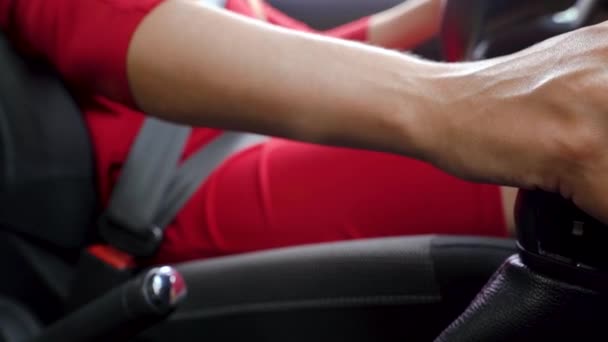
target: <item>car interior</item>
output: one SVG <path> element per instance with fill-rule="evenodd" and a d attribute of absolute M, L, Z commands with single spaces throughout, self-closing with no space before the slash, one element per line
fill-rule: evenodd
<path fill-rule="evenodd" d="M 608 260 L 603 243 L 608 236 L 607 228 L 558 196 L 538 191 L 520 191 L 516 208 L 517 237 L 513 239 L 437 235 L 382 238 L 291 247 L 179 264 L 146 267 L 128 262 L 129 248 L 121 244 L 119 253 L 104 247 L 113 244 L 98 233 L 100 209 L 96 194 L 93 151 L 86 126 L 72 97 L 53 69 L 19 55 L 0 32 L 0 267 L 4 270 L 0 285 L 0 342 L 97 341 L 523 341 L 603 340 L 608 335 L 603 325 L 608 291 Z M 454 62 L 490 58 L 514 52 L 550 37 L 608 19 L 608 0 L 448 0 L 440 36 L 411 52 L 426 58 Z M 397 0 L 273 0 L 271 4 L 317 28 L 330 27 L 401 2 Z"/>

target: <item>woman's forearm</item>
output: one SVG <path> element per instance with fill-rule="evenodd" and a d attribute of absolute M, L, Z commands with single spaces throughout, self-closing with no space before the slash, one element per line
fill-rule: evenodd
<path fill-rule="evenodd" d="M 559 192 L 572 200 L 584 210 L 608 223 L 608 182 L 605 176 L 608 171 L 608 116 L 606 72 L 608 23 L 566 34 L 513 55 L 477 63 L 445 65 L 424 62 L 372 47 L 283 30 L 197 5 L 194 1 L 175 1 L 165 3 L 144 20 L 133 38 L 129 55 L 128 71 L 134 96 L 143 109 L 167 119 L 193 124 L 251 131 L 307 141 L 393 152 L 429 161 L 442 169 L 465 179 Z M 222 28 L 219 32 L 208 28 Z"/>
<path fill-rule="evenodd" d="M 312 142 L 401 153 L 423 158 L 426 133 L 425 116 L 435 111 L 436 83 L 429 81 L 445 67 L 367 46 L 284 30 L 206 7 L 192 1 L 169 1 L 155 10 L 145 19 L 134 35 L 129 54 L 128 72 L 134 97 L 143 110 L 167 119 L 196 125 L 249 131 Z"/>
<path fill-rule="evenodd" d="M 410 49 L 431 38 L 438 33 L 441 25 L 444 0 L 408 0 L 395 7 L 371 16 L 370 21 L 368 35 L 368 39 L 371 44 L 388 48 L 401 49 Z"/>

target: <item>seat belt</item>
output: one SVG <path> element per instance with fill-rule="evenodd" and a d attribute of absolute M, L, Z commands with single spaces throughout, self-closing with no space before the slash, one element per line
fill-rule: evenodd
<path fill-rule="evenodd" d="M 129 153 L 118 181 L 112 193 L 108 206 L 97 223 L 98 232 L 105 244 L 97 244 L 88 247 L 80 258 L 67 307 L 77 308 L 127 280 L 139 270 L 136 258 L 150 257 L 156 252 L 162 241 L 163 231 L 171 222 L 179 211 L 192 195 L 220 164 L 235 153 L 268 139 L 267 137 L 253 134 L 233 132 L 223 132 L 210 143 L 179 165 L 180 157 L 191 132 L 191 128 L 152 118 L 146 118 Z"/>
<path fill-rule="evenodd" d="M 164 228 L 168 225 L 197 189 L 220 164 L 236 152 L 266 140 L 266 136 L 236 132 L 224 132 L 209 144 L 178 166 L 180 157 L 192 128 L 149 117 L 145 121 L 130 152 L 119 179 L 112 193 L 109 204 L 98 223 L 100 236 L 110 245 L 135 257 L 145 257 L 153 255 L 162 241 Z M 224 8 L 227 0 L 201 0 L 209 5 Z"/>
<path fill-rule="evenodd" d="M 156 217 L 157 224 L 161 227 L 165 227 L 169 225 L 179 211 L 200 186 L 217 168 L 221 164 L 227 159 L 236 153 L 263 142 L 270 139 L 266 136 L 248 133 L 236 132 L 227 131 L 223 133 L 212 142 L 197 153 L 185 161 L 176 171 L 172 181 L 167 190 L 164 201 L 165 206 L 159 211 Z"/>
<path fill-rule="evenodd" d="M 179 165 L 179 159 L 191 131 L 191 127 L 175 124 L 155 118 L 147 118 L 144 123 L 129 154 L 119 179 L 112 193 L 109 204 L 99 222 L 100 235 L 109 244 L 136 257 L 147 257 L 153 255 L 162 241 L 164 228 L 169 225 L 179 211 L 199 187 L 220 164 L 235 153 L 268 139 L 264 136 L 237 132 L 223 132 L 210 143 Z"/>

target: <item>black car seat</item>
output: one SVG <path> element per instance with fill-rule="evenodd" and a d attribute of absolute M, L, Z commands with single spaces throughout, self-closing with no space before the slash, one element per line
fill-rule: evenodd
<path fill-rule="evenodd" d="M 90 140 L 82 117 L 72 99 L 65 91 L 59 80 L 40 63 L 26 61 L 14 53 L 7 40 L 0 36 L 0 66 L 3 70 L 0 77 L 0 262 L 4 271 L 11 275 L 0 282 L 0 294 L 11 297 L 9 303 L 19 302 L 32 309 L 37 319 L 47 323 L 58 316 L 63 309 L 61 304 L 66 298 L 70 280 L 70 269 L 66 266 L 74 263 L 81 247 L 85 244 L 91 223 L 97 210 L 94 172 Z"/>
<path fill-rule="evenodd" d="M 77 268 L 84 247 L 96 239 L 94 225 L 98 212 L 93 156 L 89 135 L 79 110 L 57 76 L 40 61 L 26 60 L 14 52 L 7 39 L 0 37 L 0 141 L 0 264 L 4 273 L 0 285 L 0 341 L 22 341 L 68 312 L 67 303 L 74 289 Z M 130 294 L 133 300 L 144 292 Z"/>

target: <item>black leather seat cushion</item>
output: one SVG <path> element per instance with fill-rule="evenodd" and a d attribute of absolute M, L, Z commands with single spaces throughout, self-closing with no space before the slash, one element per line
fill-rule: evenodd
<path fill-rule="evenodd" d="M 24 341 L 33 336 L 40 330 L 41 326 L 39 322 L 25 309 L 25 307 L 10 299 L 0 296 L 0 342 L 15 342 Z"/>
<path fill-rule="evenodd" d="M 184 264 L 178 267 L 186 278 L 190 291 L 188 301 L 166 323 L 142 335 L 141 341 L 164 341 L 171 339 L 178 341 L 395 341 L 429 341 L 438 335 L 453 319 L 459 315 L 502 262 L 516 250 L 511 240 L 458 237 L 423 236 L 415 237 L 366 240 L 298 247 Z"/>

